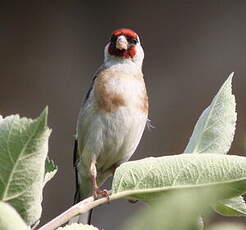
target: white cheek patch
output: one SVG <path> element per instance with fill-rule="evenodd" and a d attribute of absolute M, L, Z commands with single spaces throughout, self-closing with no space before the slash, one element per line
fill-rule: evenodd
<path fill-rule="evenodd" d="M 132 58 L 135 63 L 139 66 L 142 66 L 142 64 L 144 57 L 144 52 L 142 47 L 140 43 L 137 43 L 135 49 L 136 49 L 136 53 L 134 57 Z"/>

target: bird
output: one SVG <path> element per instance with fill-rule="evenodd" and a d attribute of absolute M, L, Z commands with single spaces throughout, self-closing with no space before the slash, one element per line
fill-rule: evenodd
<path fill-rule="evenodd" d="M 108 177 L 112 176 L 119 165 L 129 160 L 135 151 L 139 143 L 145 128 L 148 118 L 149 103 L 142 70 L 142 65 L 144 57 L 144 52 L 138 34 L 131 29 L 121 28 L 114 31 L 104 49 L 104 62 L 95 73 L 90 88 L 87 93 L 81 106 L 77 121 L 74 148 L 74 164 L 76 179 L 76 192 L 74 198 L 74 204 L 92 195 L 96 199 L 101 194 L 107 195 L 106 191 L 99 188 Z M 89 213 L 80 214 L 78 222 L 85 224 L 89 223 Z"/>

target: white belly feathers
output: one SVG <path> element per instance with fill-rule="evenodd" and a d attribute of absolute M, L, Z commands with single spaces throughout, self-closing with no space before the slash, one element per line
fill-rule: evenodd
<path fill-rule="evenodd" d="M 84 170 L 89 170 L 85 168 L 92 160 L 96 160 L 96 165 L 98 172 L 103 173 L 120 164 L 128 160 L 134 152 L 140 140 L 146 124 L 148 113 L 148 99 L 143 78 L 141 72 L 135 75 L 131 75 L 114 70 L 114 71 L 110 70 L 104 70 L 99 73 L 94 83 L 94 85 L 90 94 L 95 96 L 88 99 L 84 105 L 80 115 L 82 118 L 77 126 L 77 130 L 80 134 L 79 147 L 80 145 L 81 160 Z"/>

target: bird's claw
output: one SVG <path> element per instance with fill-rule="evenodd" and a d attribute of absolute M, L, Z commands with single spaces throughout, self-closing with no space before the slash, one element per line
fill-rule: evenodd
<path fill-rule="evenodd" d="M 98 188 L 95 190 L 94 197 L 95 200 L 99 198 L 99 196 L 106 197 L 109 202 L 110 200 L 109 194 L 108 190 L 104 189 L 102 190 Z"/>

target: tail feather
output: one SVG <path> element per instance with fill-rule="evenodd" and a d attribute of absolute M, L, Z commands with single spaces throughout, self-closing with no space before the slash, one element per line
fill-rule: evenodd
<path fill-rule="evenodd" d="M 75 170 L 75 192 L 76 190 L 74 197 L 74 204 L 78 203 L 80 200 L 79 189 L 78 172 L 77 163 L 78 165 L 78 142 L 76 138 L 74 143 L 73 158 L 73 166 Z"/>
<path fill-rule="evenodd" d="M 88 194 L 81 195 L 80 188 L 79 177 L 78 166 L 77 168 L 78 162 L 78 142 L 79 141 L 75 140 L 73 154 L 74 152 L 73 164 L 75 171 L 75 181 L 76 191 L 74 197 L 74 204 L 75 204 L 88 197 L 90 195 Z M 90 224 L 91 222 L 92 210 L 89 211 L 89 212 L 81 214 L 72 218 L 69 222 L 69 224 L 75 223 Z"/>

